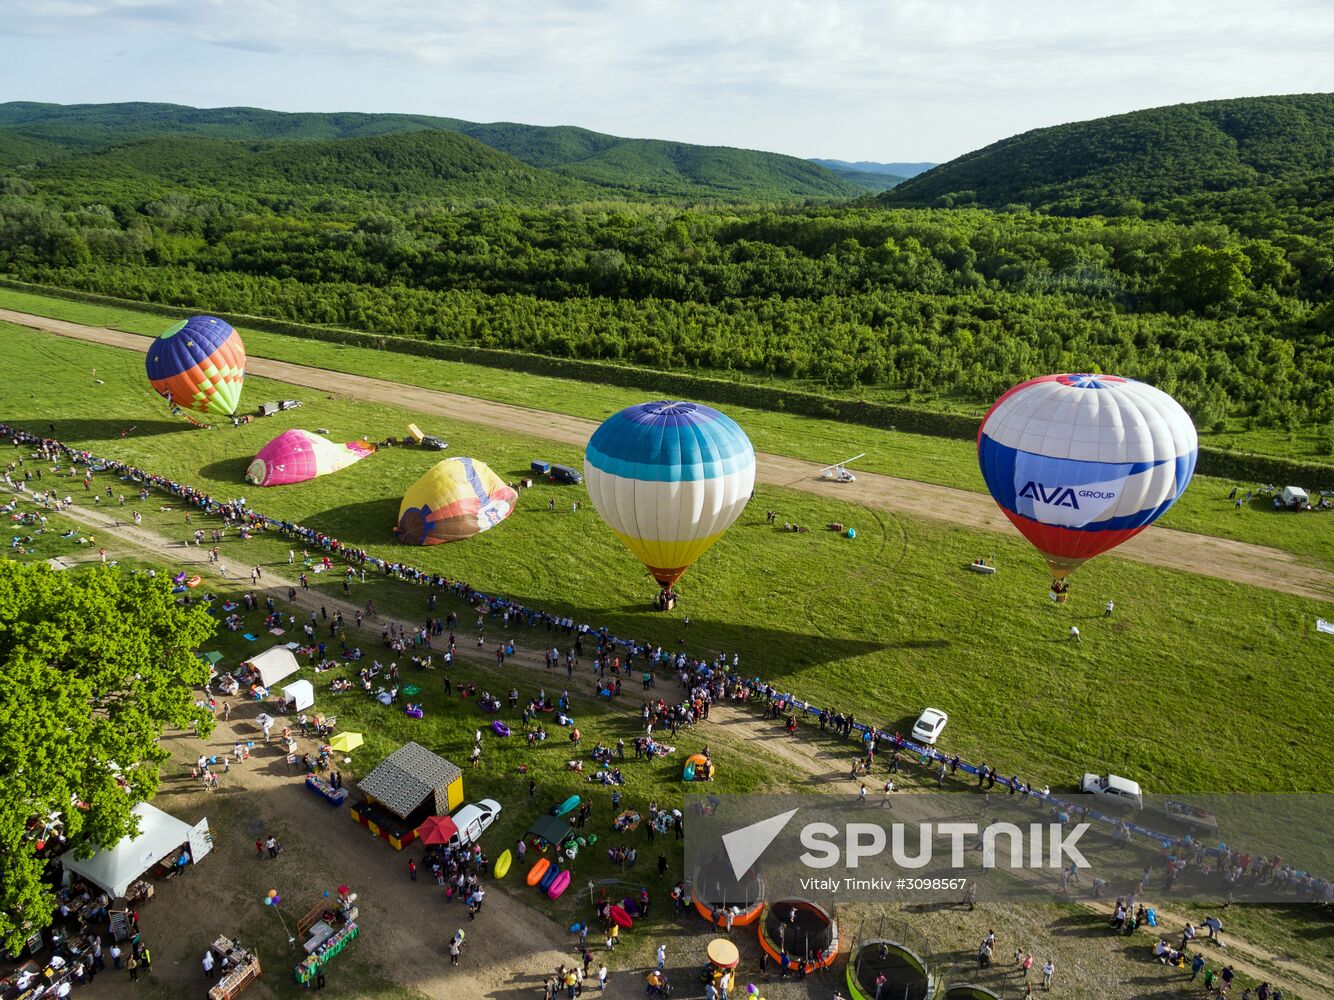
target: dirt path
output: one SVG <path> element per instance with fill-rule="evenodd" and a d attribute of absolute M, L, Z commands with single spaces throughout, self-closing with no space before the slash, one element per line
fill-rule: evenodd
<path fill-rule="evenodd" d="M 247 364 L 250 373 L 327 392 L 413 409 L 461 421 L 492 426 L 583 447 L 597 425 L 595 421 L 362 376 L 252 356 Z M 1116 555 L 1139 562 L 1322 600 L 1334 599 L 1334 573 L 1306 563 L 1290 552 L 1238 541 L 1156 527 L 1147 530 L 1118 548 Z M 872 473 L 859 473 L 856 483 L 841 484 L 819 479 L 820 468 L 811 462 L 761 452 L 757 456 L 757 481 L 886 510 L 941 520 L 959 527 L 1010 534 L 1014 529 L 989 497 L 973 492 Z M 153 338 L 0 309 L 0 319 L 51 334 L 143 353 Z"/>

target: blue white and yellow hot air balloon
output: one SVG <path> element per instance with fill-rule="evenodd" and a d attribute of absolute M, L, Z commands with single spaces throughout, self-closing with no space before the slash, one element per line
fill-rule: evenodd
<path fill-rule="evenodd" d="M 643 563 L 665 591 L 670 591 L 691 564 L 713 545 L 742 512 L 754 489 L 755 452 L 745 433 L 732 419 L 710 407 L 691 402 L 660 401 L 631 406 L 611 416 L 594 432 L 585 450 L 585 481 L 593 507 L 622 542 Z"/>
<path fill-rule="evenodd" d="M 982 421 L 978 435 L 978 462 L 990 493 L 1013 524 L 1043 555 L 1052 571 L 1055 591 L 1064 590 L 1064 577 L 1086 560 L 1115 547 L 1149 526 L 1179 499 L 1193 475 L 1198 453 L 1197 432 L 1187 413 L 1170 395 L 1148 384 L 1113 375 L 1063 374 L 1039 377 L 1013 387 L 999 398 Z"/>

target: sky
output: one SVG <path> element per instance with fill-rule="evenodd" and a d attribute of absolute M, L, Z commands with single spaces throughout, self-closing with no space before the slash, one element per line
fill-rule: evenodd
<path fill-rule="evenodd" d="M 577 125 L 609 133 L 773 150 L 798 155 L 874 161 L 942 161 L 1027 129 L 1166 104 L 1232 97 L 1334 90 L 1334 0 L 880 0 L 471 0 L 0 0 L 0 99 L 67 103 L 157 101 L 208 107 L 243 105 L 290 111 L 412 112 L 473 120 Z"/>

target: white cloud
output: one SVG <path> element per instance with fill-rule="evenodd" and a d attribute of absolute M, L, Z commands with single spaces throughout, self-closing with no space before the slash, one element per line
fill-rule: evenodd
<path fill-rule="evenodd" d="M 944 158 L 1026 128 L 1165 103 L 1250 94 L 1334 89 L 1334 9 L 1319 0 L 1292 0 L 1266 5 L 1230 0 L 1091 4 L 1070 0 L 642 0 L 618 4 L 603 0 L 380 0 L 9 0 L 0 59 L 28 69 L 5 76 L 6 98 L 44 100 L 138 99 L 255 105 L 306 110 L 404 110 L 472 118 L 579 124 L 611 132 L 774 148 L 799 154 L 888 159 Z M 211 67 L 204 74 L 181 74 L 182 63 Z"/>

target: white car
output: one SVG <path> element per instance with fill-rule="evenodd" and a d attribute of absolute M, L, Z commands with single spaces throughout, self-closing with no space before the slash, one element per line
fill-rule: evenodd
<path fill-rule="evenodd" d="M 934 746 L 948 721 L 947 714 L 935 708 L 926 708 L 912 728 L 911 738 L 916 742 L 930 746 Z"/>
<path fill-rule="evenodd" d="M 1103 804 L 1119 806 L 1120 808 L 1137 810 L 1142 808 L 1143 804 L 1141 789 L 1137 782 L 1111 774 L 1101 775 L 1086 773 L 1082 778 L 1080 786 L 1082 792 L 1088 793 L 1099 797 Z"/>
<path fill-rule="evenodd" d="M 477 841 L 481 835 L 496 819 L 500 813 L 502 807 L 496 800 L 484 799 L 476 803 L 465 805 L 451 817 L 458 831 L 450 838 L 449 846 L 454 847 L 468 846 Z"/>

